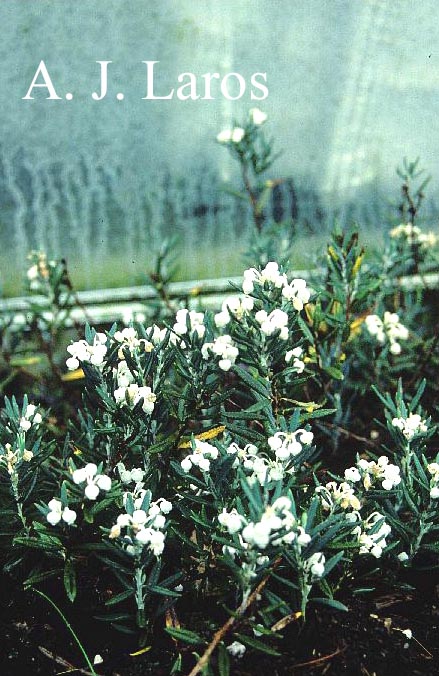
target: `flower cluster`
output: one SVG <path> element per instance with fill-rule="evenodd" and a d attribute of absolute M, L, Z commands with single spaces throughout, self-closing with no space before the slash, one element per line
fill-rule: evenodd
<path fill-rule="evenodd" d="M 173 326 L 173 330 L 179 337 L 187 334 L 192 335 L 194 332 L 199 338 L 203 338 L 205 333 L 204 318 L 204 313 L 189 310 L 185 308 L 177 311 L 176 316 L 176 321 Z"/>
<path fill-rule="evenodd" d="M 292 280 L 290 284 L 285 285 L 282 290 L 282 294 L 284 298 L 291 302 L 295 310 L 299 312 L 303 309 L 304 305 L 308 303 L 311 295 L 311 291 L 306 284 L 306 280 L 299 278 L 297 278 Z"/>
<path fill-rule="evenodd" d="M 296 456 L 302 452 L 304 446 L 310 446 L 313 441 L 313 433 L 304 429 L 299 429 L 294 432 L 285 432 L 279 431 L 270 437 L 268 439 L 268 444 L 271 450 L 273 450 L 277 459 L 282 461 L 287 460 L 291 457 Z"/>
<path fill-rule="evenodd" d="M 99 495 L 100 491 L 108 492 L 111 489 L 112 481 L 107 475 L 98 473 L 98 469 L 95 463 L 88 463 L 82 468 L 74 470 L 72 477 L 74 483 L 78 485 L 85 484 L 84 495 L 90 500 L 95 500 Z"/>
<path fill-rule="evenodd" d="M 181 466 L 184 471 L 189 472 L 192 468 L 192 466 L 199 467 L 201 471 L 208 472 L 210 469 L 210 459 L 218 459 L 218 450 L 215 446 L 197 439 L 193 440 L 193 448 L 192 453 L 186 456 L 181 462 Z"/>
<path fill-rule="evenodd" d="M 322 508 L 326 511 L 331 511 L 335 506 L 339 506 L 344 510 L 353 509 L 351 510 L 357 511 L 362 507 L 359 499 L 355 494 L 354 489 L 346 482 L 339 483 L 332 481 L 323 486 L 319 486 L 314 490 L 320 497 Z"/>
<path fill-rule="evenodd" d="M 427 470 L 431 476 L 430 485 L 430 497 L 433 499 L 439 499 L 439 463 L 435 462 L 427 465 Z"/>
<path fill-rule="evenodd" d="M 422 419 L 419 414 L 410 413 L 407 418 L 400 417 L 398 418 L 393 418 L 391 422 L 392 426 L 400 430 L 405 438 L 410 441 L 417 435 L 426 433 L 428 431 L 428 427 L 426 421 Z"/>
<path fill-rule="evenodd" d="M 312 579 L 310 580 L 317 580 L 321 578 L 324 574 L 325 570 L 325 564 L 326 560 L 324 554 L 321 552 L 316 552 L 303 562 L 303 569 L 306 575 Z"/>
<path fill-rule="evenodd" d="M 231 535 L 240 533 L 240 541 L 245 549 L 254 548 L 259 551 L 265 549 L 271 544 L 275 546 L 296 543 L 299 548 L 306 546 L 310 542 L 311 538 L 298 523 L 292 512 L 292 502 L 287 496 L 281 496 L 274 501 L 272 505 L 268 505 L 263 512 L 259 521 L 249 521 L 234 508 L 229 513 L 225 508 L 218 517 L 218 521 Z M 227 552 L 233 554 L 230 547 L 227 547 Z"/>
<path fill-rule="evenodd" d="M 400 323 L 398 314 L 385 311 L 383 320 L 377 315 L 368 315 L 365 320 L 365 325 L 368 332 L 376 338 L 377 342 L 383 345 L 388 341 L 390 345 L 390 352 L 396 355 L 401 353 L 401 346 L 399 341 L 408 339 L 409 335 L 408 329 Z"/>
<path fill-rule="evenodd" d="M 216 137 L 217 142 L 223 144 L 228 145 L 232 144 L 237 145 L 245 138 L 247 132 L 251 132 L 251 128 L 247 123 L 246 128 L 236 126 L 230 129 L 224 129 Z M 258 127 L 265 123 L 268 118 L 267 114 L 257 108 L 251 108 L 249 111 L 249 124 L 254 127 Z"/>
<path fill-rule="evenodd" d="M 93 340 L 93 344 L 89 344 L 86 340 L 82 339 L 73 343 L 67 347 L 67 352 L 72 356 L 66 360 L 66 365 L 69 370 L 75 370 L 79 368 L 80 363 L 87 362 L 99 367 L 103 365 L 104 360 L 107 353 L 107 345 L 106 347 L 107 338 L 104 333 L 96 333 Z"/>
<path fill-rule="evenodd" d="M 259 454 L 257 447 L 252 444 L 247 444 L 243 449 L 238 446 L 236 442 L 232 442 L 227 449 L 227 453 L 236 456 L 233 465 L 234 468 L 242 466 L 244 470 L 251 472 L 246 479 L 251 486 L 256 482 L 263 486 L 270 481 L 277 481 L 283 478 L 285 474 L 285 469 L 283 463 L 271 460 Z"/>
<path fill-rule="evenodd" d="M 239 659 L 243 657 L 246 651 L 246 646 L 240 642 L 235 640 L 234 642 L 229 645 L 226 649 L 229 654 Z"/>
<path fill-rule="evenodd" d="M 140 468 L 134 468 L 131 470 L 126 469 L 125 465 L 120 461 L 117 466 L 121 482 L 125 484 L 132 483 L 138 484 L 142 482 L 144 478 L 145 472 Z"/>
<path fill-rule="evenodd" d="M 43 252 L 39 253 L 33 253 L 29 254 L 29 259 L 33 261 L 33 264 L 27 269 L 26 276 L 29 283 L 29 287 L 31 291 L 39 291 L 42 287 L 49 279 L 50 275 L 50 271 L 55 269 L 57 265 L 56 261 L 50 260 L 47 259 L 47 255 Z"/>
<path fill-rule="evenodd" d="M 383 489 L 389 491 L 401 483 L 400 468 L 396 465 L 390 463 L 388 457 L 384 456 L 380 456 L 377 461 L 368 461 L 365 459 L 359 459 L 356 466 L 347 468 L 344 473 L 345 480 L 355 483 L 363 482 L 362 483 L 366 491 L 374 486 L 376 482 L 380 482 Z"/>
<path fill-rule="evenodd" d="M 262 111 L 258 108 L 254 107 L 256 108 L 251 108 L 249 111 L 249 117 L 252 124 L 256 126 L 259 126 L 266 122 L 267 118 L 268 120 L 268 115 Z"/>
<path fill-rule="evenodd" d="M 287 340 L 289 336 L 288 323 L 288 317 L 287 313 L 280 309 L 276 308 L 269 314 L 264 310 L 262 309 L 255 313 L 255 319 L 260 325 L 261 333 L 266 336 L 271 336 L 277 331 L 279 331 L 279 338 L 282 340 Z"/>
<path fill-rule="evenodd" d="M 121 345 L 118 351 L 118 355 L 119 359 L 124 360 L 123 350 L 128 348 L 131 354 L 140 348 L 146 352 L 151 352 L 153 348 L 153 344 L 148 340 L 138 337 L 137 331 L 132 327 L 127 327 L 114 333 L 114 339 Z"/>
<path fill-rule="evenodd" d="M 229 371 L 232 366 L 234 365 L 239 353 L 238 348 L 233 343 L 231 336 L 227 335 L 221 335 L 212 342 L 206 343 L 202 346 L 201 351 L 204 360 L 208 360 L 210 353 L 219 358 L 218 367 L 224 371 Z"/>
<path fill-rule="evenodd" d="M 391 527 L 385 521 L 383 515 L 378 512 L 373 512 L 362 524 L 355 527 L 353 533 L 357 538 L 360 545 L 359 554 L 370 554 L 376 558 L 380 558 L 387 545 L 386 539 L 391 532 Z"/>
<path fill-rule="evenodd" d="M 254 300 L 251 296 L 245 295 L 241 297 L 233 296 L 229 297 L 223 301 L 221 311 L 214 316 L 215 325 L 219 328 L 224 328 L 231 320 L 231 315 L 235 317 L 239 320 L 241 320 L 245 314 L 249 313 L 254 308 Z"/>
<path fill-rule="evenodd" d="M 414 225 L 411 222 L 406 224 L 400 224 L 392 229 L 389 234 L 392 239 L 407 242 L 418 244 L 424 248 L 429 248 L 435 246 L 437 243 L 437 237 L 433 232 L 423 233 L 419 227 Z"/>
<path fill-rule="evenodd" d="M 282 288 L 289 283 L 285 274 L 280 272 L 278 263 L 272 261 L 267 263 L 263 270 L 259 271 L 255 268 L 250 268 L 244 271 L 243 277 L 244 277 L 242 285 L 243 292 L 247 295 L 251 294 L 254 290 L 254 285 L 257 284 L 261 286 L 267 284 L 279 289 Z"/>
<path fill-rule="evenodd" d="M 242 288 L 245 294 L 251 294 L 254 290 L 255 284 L 262 286 L 266 284 L 277 289 L 282 289 L 282 295 L 286 300 L 291 302 L 293 306 L 297 311 L 301 311 L 304 305 L 309 302 L 311 292 L 306 284 L 306 280 L 299 278 L 293 279 L 289 284 L 286 274 L 280 272 L 278 263 L 272 261 L 267 263 L 263 270 L 259 271 L 255 268 L 251 268 L 244 271 L 244 278 Z"/>
<path fill-rule="evenodd" d="M 288 365 L 293 359 L 292 367 L 299 375 L 304 371 L 305 367 L 305 362 L 301 358 L 303 355 L 303 349 L 300 347 L 296 347 L 286 352 L 285 357 L 285 361 Z"/>
<path fill-rule="evenodd" d="M 150 492 L 142 489 L 134 493 L 126 493 L 123 498 L 126 511 L 118 516 L 116 522 L 109 531 L 109 539 L 116 539 L 122 536 L 124 547 L 129 554 L 134 555 L 140 554 L 145 546 L 158 558 L 163 552 L 165 540 L 165 535 L 163 531 L 166 526 L 166 516 L 172 509 L 172 503 L 162 498 L 150 503 Z M 129 507 L 129 497 L 134 507 L 133 511 Z M 121 534 L 125 528 L 125 536 Z"/>
<path fill-rule="evenodd" d="M 150 414 L 153 412 L 156 396 L 149 386 L 140 386 L 135 383 L 132 383 L 126 386 L 118 387 L 114 392 L 114 397 L 117 404 L 122 405 L 127 405 L 132 408 L 138 404 L 140 400 L 143 400 L 142 409 L 145 413 Z"/>
<path fill-rule="evenodd" d="M 225 144 L 231 144 L 229 143 L 237 144 L 241 142 L 245 135 L 245 130 L 240 127 L 235 127 L 232 129 L 226 129 L 219 132 L 216 138 L 218 143 Z"/>
<path fill-rule="evenodd" d="M 48 508 L 49 510 L 46 516 L 48 523 L 55 527 L 62 519 L 67 525 L 72 525 L 76 521 L 77 515 L 75 511 L 66 506 L 63 509 L 62 501 L 54 497 L 48 504 Z"/>
<path fill-rule="evenodd" d="M 21 461 L 30 462 L 33 457 L 33 452 L 23 448 L 23 444 L 18 444 L 17 448 L 13 449 L 11 443 L 6 443 L 4 449 L 4 453 L 0 447 L 0 460 L 6 467 L 8 473 L 12 476 L 16 471 L 16 467 Z"/>
<path fill-rule="evenodd" d="M 28 404 L 24 412 L 22 417 L 20 418 L 19 425 L 20 429 L 26 432 L 34 425 L 39 425 L 42 421 L 42 416 L 37 410 L 37 406 L 33 404 Z"/>

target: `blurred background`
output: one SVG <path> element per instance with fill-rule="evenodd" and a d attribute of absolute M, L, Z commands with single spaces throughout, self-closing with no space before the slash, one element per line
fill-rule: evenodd
<path fill-rule="evenodd" d="M 274 189 L 266 209 L 267 219 L 291 224 L 298 236 L 293 265 L 307 267 L 320 239 L 336 221 L 346 225 L 356 220 L 371 240 L 397 221 L 398 178 L 394 170 L 404 157 L 417 158 L 433 177 L 422 216 L 432 230 L 437 222 L 439 63 L 439 12 L 436 0 L 215 0 L 112 0 L 65 2 L 46 0 L 3 0 L 0 4 L 0 61 L 1 132 L 0 137 L 0 281 L 2 294 L 17 294 L 29 250 L 46 250 L 50 256 L 66 256 L 74 282 L 81 288 L 127 286 L 141 281 L 165 236 L 180 235 L 180 278 L 191 279 L 238 274 L 242 269 L 241 252 L 245 249 L 252 224 L 250 209 L 223 188 L 228 184 L 239 188 L 239 177 L 230 154 L 215 141 L 218 132 L 245 117 L 253 103 L 246 94 L 241 100 L 144 101 L 146 82 L 144 60 L 157 60 L 157 90 L 163 92 L 176 85 L 178 73 L 239 72 L 247 79 L 256 71 L 267 72 L 269 98 L 256 104 L 269 115 L 265 130 L 281 153 L 269 176 L 286 179 Z M 62 101 L 48 101 L 36 93 L 34 101 L 22 101 L 43 58 Z M 108 96 L 101 102 L 92 101 L 91 92 L 99 88 L 97 60 L 111 60 Z M 65 92 L 73 92 L 73 100 L 65 101 Z M 116 92 L 124 92 L 124 101 L 117 101 Z"/>

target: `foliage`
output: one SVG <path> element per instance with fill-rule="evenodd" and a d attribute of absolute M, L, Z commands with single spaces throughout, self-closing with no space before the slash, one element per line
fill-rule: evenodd
<path fill-rule="evenodd" d="M 344 584 L 356 585 L 355 574 L 359 560 L 374 562 L 398 575 L 404 568 L 435 568 L 439 562 L 439 459 L 434 450 L 437 437 L 434 367 L 437 359 L 437 331 L 422 317 L 425 292 L 405 287 L 400 277 L 431 263 L 431 242 L 406 222 L 391 232 L 380 258 L 368 259 L 356 233 L 334 232 L 312 283 L 291 276 L 284 256 L 277 261 L 258 258 L 217 312 L 190 309 L 169 303 L 165 246 L 151 282 L 159 285 L 161 304 L 154 308 L 157 325 L 134 322 L 124 327 L 86 327 L 85 336 L 67 345 L 66 371 L 57 360 L 56 342 L 66 340 L 73 294 L 64 263 L 49 262 L 40 255 L 34 260 L 27 279 L 46 300 L 32 305 L 28 324 L 18 329 L 5 319 L 2 337 L 6 345 L 4 388 L 15 379 L 15 396 L 6 396 L 0 416 L 1 559 L 4 569 L 29 588 L 62 584 L 68 601 L 94 612 L 111 627 L 137 636 L 142 648 L 166 631 L 175 649 L 174 674 L 192 661 L 184 645 L 198 651 L 192 672 L 229 674 L 230 664 L 248 649 L 279 655 L 283 629 L 291 622 L 305 620 L 309 607 L 324 604 L 346 611 L 337 596 Z M 229 130 L 220 138 L 242 164 L 243 178 L 255 216 L 256 241 L 261 245 L 267 232 L 260 207 L 260 186 L 250 186 L 250 173 L 257 181 L 273 162 L 272 146 L 261 137 L 262 117 L 253 111 L 246 125 Z M 46 404 L 20 393 L 16 359 L 29 335 L 48 362 L 47 382 L 58 378 L 57 397 L 79 382 L 83 395 L 76 414 L 67 416 L 59 406 L 55 416 Z M 214 602 L 216 612 L 200 621 L 193 609 Z M 95 593 L 86 596 L 92 579 Z"/>

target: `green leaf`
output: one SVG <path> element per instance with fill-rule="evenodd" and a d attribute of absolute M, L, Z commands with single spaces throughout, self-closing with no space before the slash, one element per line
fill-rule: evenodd
<path fill-rule="evenodd" d="M 235 634 L 238 640 L 245 645 L 258 651 L 269 655 L 278 657 L 282 654 L 272 648 L 261 641 L 251 637 L 244 635 L 239 634 Z"/>
<path fill-rule="evenodd" d="M 177 629 L 177 628 L 168 627 L 164 630 L 174 638 L 179 641 L 193 645 L 200 645 L 205 644 L 205 640 L 201 638 L 198 634 L 189 630 L 181 628 Z"/>
<path fill-rule="evenodd" d="M 219 676 L 229 676 L 230 672 L 230 662 L 229 655 L 224 644 L 222 642 L 218 648 L 218 666 Z"/>
<path fill-rule="evenodd" d="M 337 380 L 342 380 L 344 379 L 344 375 L 342 371 L 341 370 L 337 368 L 332 366 L 328 366 L 323 369 L 325 372 L 333 378 Z"/>
<path fill-rule="evenodd" d="M 64 574 L 63 578 L 64 582 L 64 587 L 66 591 L 68 597 L 71 602 L 75 600 L 77 592 L 76 577 L 76 572 L 74 566 L 73 560 L 69 558 L 66 560 L 64 568 Z"/>
<path fill-rule="evenodd" d="M 334 599 L 327 598 L 321 597 L 315 597 L 311 599 L 310 598 L 309 603 L 316 603 L 322 605 L 326 605 L 341 611 L 348 612 L 349 608 L 342 603 Z"/>
<path fill-rule="evenodd" d="M 235 373 L 242 379 L 245 384 L 249 386 L 250 390 L 256 392 L 265 398 L 270 398 L 270 391 L 268 385 L 263 382 L 262 379 L 257 379 L 253 376 L 247 371 L 241 367 L 235 365 L 234 368 Z"/>
<path fill-rule="evenodd" d="M 132 589 L 127 589 L 106 601 L 105 604 L 107 606 L 112 606 L 117 604 L 134 595 L 134 590 Z"/>

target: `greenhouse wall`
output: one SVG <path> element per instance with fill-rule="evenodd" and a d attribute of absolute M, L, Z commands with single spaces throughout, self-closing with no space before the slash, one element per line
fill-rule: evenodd
<path fill-rule="evenodd" d="M 64 2 L 24 0 L 0 3 L 2 128 L 0 147 L 0 258 L 17 261 L 13 273 L 9 264 L 0 282 L 7 292 L 19 278 L 29 250 L 36 249 L 67 257 L 76 282 L 84 288 L 135 284 L 166 235 L 179 234 L 186 278 L 219 276 L 240 271 L 239 255 L 248 240 L 252 214 L 240 200 L 224 190 L 225 183 L 240 187 L 231 158 L 214 140 L 218 131 L 243 117 L 254 103 L 247 92 L 234 102 L 218 94 L 210 100 L 146 100 L 146 60 L 156 60 L 156 93 L 166 93 L 176 85 L 179 73 L 193 72 L 201 83 L 201 74 L 239 72 L 249 82 L 253 72 L 266 72 L 269 97 L 257 103 L 269 116 L 267 131 L 282 152 L 271 174 L 286 180 L 275 189 L 265 211 L 277 222 L 287 221 L 305 238 L 330 229 L 335 221 L 345 224 L 355 221 L 370 232 L 383 227 L 392 213 L 391 200 L 399 195 L 395 168 L 404 156 L 420 158 L 427 171 L 436 176 L 439 136 L 431 135 L 437 124 L 439 23 L 431 20 L 437 6 L 436 0 L 388 2 L 384 0 L 270 0 L 206 0 L 106 2 L 85 1 L 70 3 L 68 22 Z M 45 64 L 61 100 L 47 100 L 42 95 L 23 101 L 41 59 Z M 91 93 L 99 90 L 99 64 L 103 60 L 110 61 L 108 95 L 101 101 L 92 100 Z M 436 203 L 430 198 L 423 213 L 427 222 L 437 218 Z"/>

